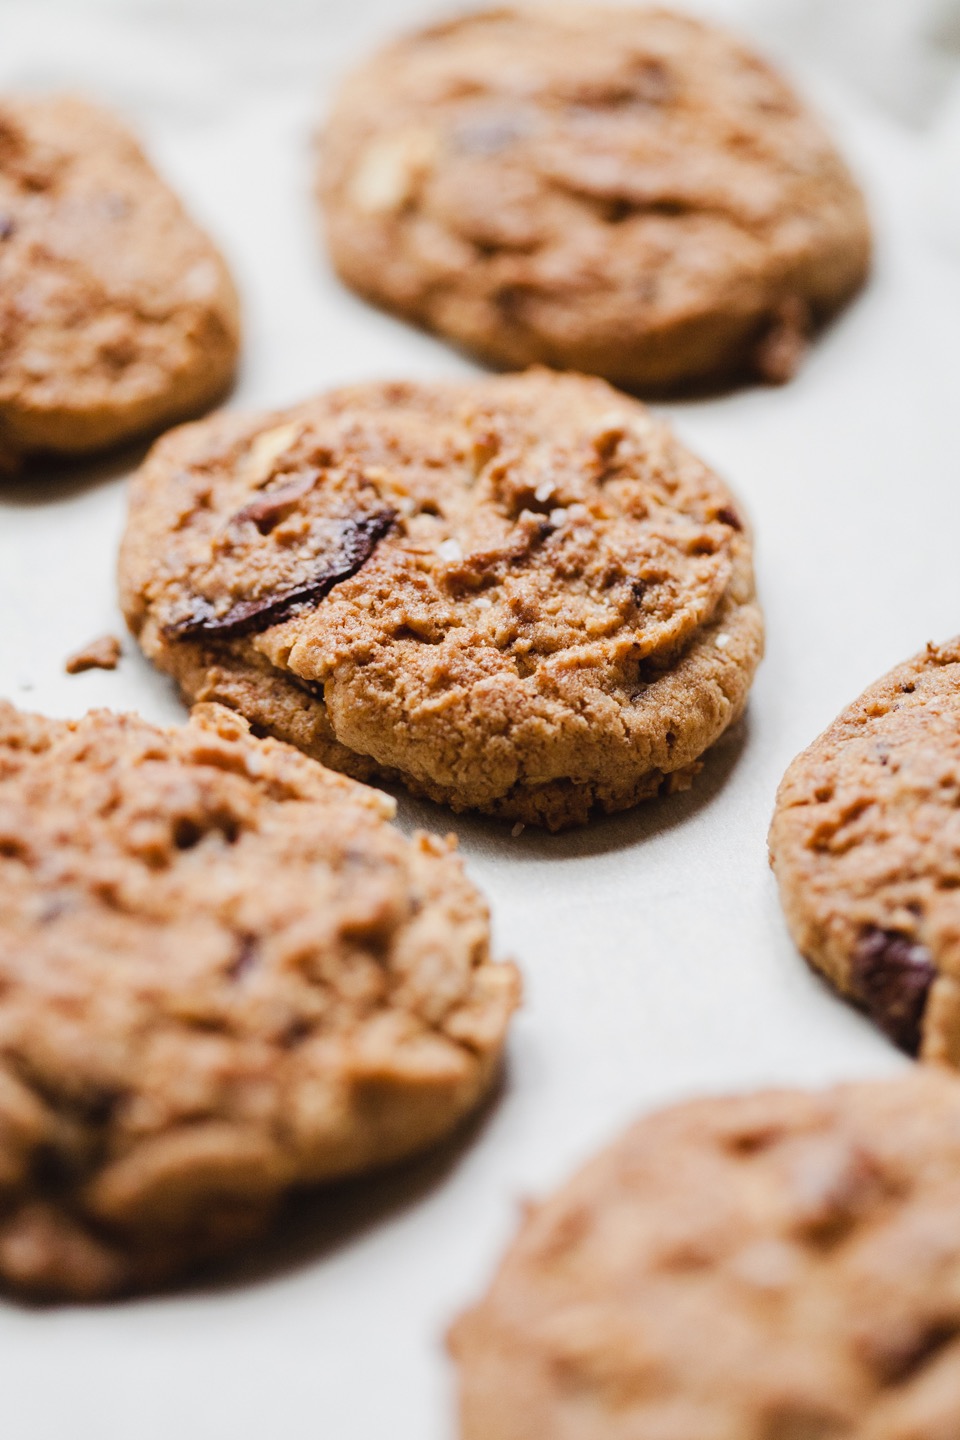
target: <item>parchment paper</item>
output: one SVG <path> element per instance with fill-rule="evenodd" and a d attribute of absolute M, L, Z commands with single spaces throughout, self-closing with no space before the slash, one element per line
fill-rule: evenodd
<path fill-rule="evenodd" d="M 957 333 L 960 316 L 960 90 L 957 85 L 957 5 L 926 0 L 719 0 L 696 8 L 735 21 L 776 54 L 826 114 L 868 191 L 879 242 L 871 286 L 818 344 L 790 386 L 665 407 L 680 432 L 730 479 L 753 519 L 769 644 L 744 724 L 721 745 L 692 792 L 560 838 L 466 819 L 455 823 L 472 873 L 492 899 L 499 952 L 517 957 L 527 982 L 502 1093 L 463 1141 L 421 1164 L 299 1207 L 278 1243 L 230 1270 L 219 1284 L 105 1307 L 32 1309 L 0 1302 L 0 1436 L 32 1440 L 451 1440 L 453 1383 L 441 1340 L 450 1318 L 480 1290 L 516 1222 L 519 1199 L 543 1192 L 636 1113 L 681 1096 L 774 1083 L 815 1083 L 891 1072 L 904 1062 L 881 1036 L 810 974 L 787 938 L 766 860 L 765 835 L 776 785 L 787 763 L 863 686 L 928 641 L 959 631 L 960 444 Z M 77 88 L 121 108 L 142 133 L 155 160 L 222 244 L 240 281 L 246 307 L 246 360 L 233 405 L 285 404 L 329 384 L 366 377 L 469 375 L 474 367 L 441 344 L 369 309 L 338 286 L 318 245 L 309 192 L 309 133 L 335 75 L 385 35 L 439 8 L 412 0 L 179 0 L 0 0 L 0 87 Z M 0 486 L 0 693 L 23 706 L 65 716 L 102 704 L 176 722 L 184 710 L 127 639 L 119 671 L 66 677 L 65 655 L 104 630 L 124 634 L 115 603 L 114 566 L 133 451 L 116 461 Z M 454 818 L 435 807 L 401 802 L 402 822 L 448 830 Z"/>

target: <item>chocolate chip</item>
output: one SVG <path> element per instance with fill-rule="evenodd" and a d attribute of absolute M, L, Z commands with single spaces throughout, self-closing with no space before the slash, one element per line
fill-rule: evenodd
<path fill-rule="evenodd" d="M 903 1321 L 898 1325 L 889 1325 L 875 1334 L 868 1334 L 862 1338 L 858 1347 L 871 1367 L 884 1385 L 901 1385 L 911 1380 L 924 1368 L 937 1360 L 944 1350 L 955 1342 L 960 1334 L 960 1326 L 954 1317 L 944 1319 Z"/>
<path fill-rule="evenodd" d="M 643 207 L 639 207 L 629 199 L 622 197 L 617 197 L 602 203 L 602 211 L 604 220 L 610 225 L 619 225 L 643 212 Z"/>
<path fill-rule="evenodd" d="M 312 1034 L 312 1028 L 307 1020 L 299 1018 L 291 1021 L 279 1037 L 279 1043 L 282 1049 L 294 1049 Z"/>
<path fill-rule="evenodd" d="M 641 607 L 648 586 L 642 581 L 638 580 L 631 583 L 631 595 L 635 605 Z"/>
<path fill-rule="evenodd" d="M 74 1157 L 51 1142 L 43 1142 L 34 1149 L 31 1156 L 31 1178 L 35 1189 L 44 1197 L 55 1198 L 72 1188 L 77 1177 L 78 1167 Z"/>
<path fill-rule="evenodd" d="M 320 474 L 320 470 L 312 469 L 291 479 L 273 490 L 264 493 L 237 512 L 231 519 L 231 524 L 250 522 L 256 525 L 261 534 L 268 534 L 288 510 L 292 509 L 296 503 L 313 489 Z"/>
<path fill-rule="evenodd" d="M 493 298 L 495 304 L 505 317 L 511 320 L 519 320 L 524 304 L 529 300 L 531 293 L 530 289 L 519 284 L 504 284 L 498 288 Z"/>
<path fill-rule="evenodd" d="M 870 1016 L 900 1048 L 915 1056 L 920 1047 L 922 1019 L 930 987 L 937 974 L 931 954 L 925 946 L 900 933 L 869 927 L 862 934 L 853 955 L 852 978 L 855 992 Z"/>
<path fill-rule="evenodd" d="M 210 602 L 201 598 L 189 615 L 164 627 L 164 635 L 172 641 L 207 636 L 228 639 L 259 633 L 287 619 L 298 610 L 318 604 L 334 587 L 356 574 L 371 556 L 380 540 L 390 531 L 396 518 L 395 510 L 385 509 L 359 518 L 342 521 L 338 547 L 334 554 L 323 559 L 310 579 L 285 592 L 239 601 L 219 615 Z"/>
<path fill-rule="evenodd" d="M 115 1089 L 95 1089 L 80 1102 L 78 1108 L 83 1118 L 88 1124 L 101 1126 L 106 1124 L 111 1120 L 123 1098 L 123 1093 Z"/>
<path fill-rule="evenodd" d="M 723 506 L 716 513 L 716 520 L 739 532 L 743 530 L 743 524 L 735 509 L 731 506 Z"/>

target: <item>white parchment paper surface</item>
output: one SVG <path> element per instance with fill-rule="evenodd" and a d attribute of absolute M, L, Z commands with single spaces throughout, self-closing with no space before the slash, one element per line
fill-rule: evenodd
<path fill-rule="evenodd" d="M 639 1111 L 698 1092 L 886 1074 L 904 1063 L 883 1038 L 810 975 L 787 939 L 766 859 L 765 836 L 776 785 L 787 763 L 863 686 L 925 643 L 960 631 L 960 4 L 952 0 L 706 0 L 692 7 L 734 23 L 774 54 L 827 116 L 868 191 L 879 242 L 871 286 L 819 343 L 792 385 L 664 407 L 682 434 L 728 477 L 754 520 L 769 645 L 744 724 L 718 749 L 693 792 L 560 838 L 467 820 L 456 824 L 471 871 L 493 902 L 498 950 L 519 959 L 527 1001 L 515 1025 L 504 1093 L 465 1141 L 431 1160 L 307 1206 L 280 1243 L 209 1287 L 106 1307 L 31 1309 L 0 1302 L 0 1436 L 29 1440 L 451 1440 L 452 1380 L 441 1343 L 448 1320 L 481 1289 L 527 1195 L 541 1193 Z M 369 309 L 338 286 L 318 245 L 309 193 L 311 128 L 337 75 L 382 38 L 440 8 L 422 0 L 0 0 L 0 88 L 77 88 L 126 112 L 158 164 L 221 243 L 244 291 L 247 354 L 234 406 L 286 404 L 330 384 L 369 377 L 469 375 L 472 366 L 437 342 Z M 0 693 L 25 707 L 67 716 L 95 705 L 137 709 L 160 723 L 183 718 L 176 696 L 126 642 L 120 670 L 66 677 L 64 656 L 104 630 L 122 634 L 113 571 L 131 457 L 0 487 Z M 402 823 L 451 828 L 446 812 L 402 801 Z"/>

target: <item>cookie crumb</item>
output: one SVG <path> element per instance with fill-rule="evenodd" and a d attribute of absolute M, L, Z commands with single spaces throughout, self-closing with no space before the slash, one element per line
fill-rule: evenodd
<path fill-rule="evenodd" d="M 511 830 L 511 838 L 518 838 L 523 832 L 525 828 L 525 823 L 518 821 L 513 826 Z"/>
<path fill-rule="evenodd" d="M 722 632 L 715 637 L 715 646 L 720 649 L 725 649 L 729 646 L 731 639 L 730 635 L 726 632 Z"/>
<path fill-rule="evenodd" d="M 122 654 L 121 643 L 114 635 L 108 634 L 97 638 L 69 656 L 65 662 L 65 671 L 69 674 L 77 674 L 90 669 L 116 670 Z"/>

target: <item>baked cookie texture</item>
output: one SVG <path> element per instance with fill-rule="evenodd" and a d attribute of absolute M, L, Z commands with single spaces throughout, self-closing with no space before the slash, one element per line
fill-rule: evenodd
<path fill-rule="evenodd" d="M 108 112 L 77 98 L 4 98 L 0 98 L 0 450 L 7 466 L 34 452 L 77 454 L 101 449 L 209 408 L 225 391 L 234 374 L 239 344 L 238 300 L 227 267 L 212 243 L 187 216 L 177 198 L 159 178 L 126 128 Z"/>
<path fill-rule="evenodd" d="M 320 141 L 318 187 L 332 260 L 343 279 L 365 297 L 453 340 L 498 366 L 518 368 L 537 362 L 594 373 L 641 394 L 750 378 L 779 382 L 793 374 L 812 331 L 859 289 L 869 268 L 870 230 L 862 194 L 820 124 L 771 66 L 728 35 L 696 20 L 662 9 L 557 3 L 539 7 L 496 7 L 430 27 L 390 46 L 345 81 Z"/>
<path fill-rule="evenodd" d="M 162 438 L 134 480 L 120 567 L 123 610 L 144 651 L 193 700 L 215 700 L 241 711 L 254 724 L 357 778 L 400 782 L 431 799 L 556 829 L 689 783 L 703 752 L 740 715 L 762 647 L 762 621 L 754 593 L 750 539 L 728 488 L 640 405 L 598 380 L 534 371 L 465 383 L 363 385 L 339 390 L 285 412 L 246 418 L 218 416 Z"/>
<path fill-rule="evenodd" d="M 960 636 L 940 646 L 932 645 L 869 688 L 789 767 L 779 789 L 768 842 L 788 926 L 801 952 L 845 995 L 863 1008 L 901 1047 L 924 1058 L 960 1065 Z"/>
<path fill-rule="evenodd" d="M 922 1067 L 894 1080 L 841 1087 L 820 1094 L 783 1091 L 689 1103 L 643 1120 L 527 1217 L 486 1297 L 455 1326 L 450 1340 L 460 1369 L 462 1440 L 945 1440 L 960 1433 L 960 1241 L 956 1220 L 960 1196 L 960 1083 L 940 1067 Z"/>
<path fill-rule="evenodd" d="M 387 797 L 325 770 L 289 746 L 252 737 L 243 719 L 220 707 L 201 707 L 183 729 L 160 730 L 133 716 L 96 712 L 72 723 L 25 715 L 2 703 L 0 710 L 0 1282 L 27 1296 L 89 1299 L 159 1284 L 263 1231 L 286 1191 L 383 1166 L 446 1136 L 491 1085 L 519 984 L 512 966 L 490 963 L 488 910 L 447 842 L 420 833 L 409 841 L 387 822 L 394 809 Z"/>

